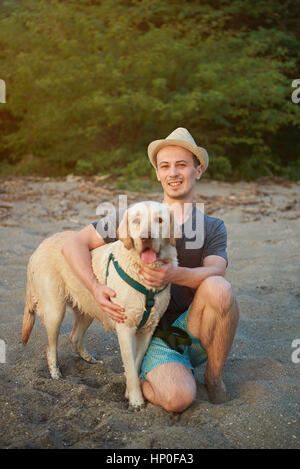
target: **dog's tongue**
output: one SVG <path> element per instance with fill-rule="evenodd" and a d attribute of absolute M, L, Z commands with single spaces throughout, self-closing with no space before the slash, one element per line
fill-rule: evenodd
<path fill-rule="evenodd" d="M 157 257 L 155 252 L 154 251 L 149 249 L 141 253 L 141 260 L 146 264 L 150 264 L 154 262 L 155 262 Z"/>

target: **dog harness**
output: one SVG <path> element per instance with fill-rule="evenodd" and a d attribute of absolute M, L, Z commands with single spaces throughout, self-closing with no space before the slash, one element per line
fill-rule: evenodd
<path fill-rule="evenodd" d="M 138 326 L 138 330 L 145 325 L 150 315 L 152 307 L 154 306 L 154 301 L 155 295 L 163 291 L 168 285 L 166 285 L 163 289 L 159 290 L 153 290 L 148 289 L 138 282 L 133 279 L 120 267 L 118 263 L 115 259 L 112 252 L 110 253 L 108 259 L 106 271 L 106 284 L 107 282 L 110 262 L 112 261 L 115 268 L 120 277 L 128 284 L 136 290 L 142 293 L 146 296 L 145 310 L 141 321 Z"/>
<path fill-rule="evenodd" d="M 172 326 L 167 322 L 165 318 L 162 318 L 159 325 L 154 333 L 154 336 L 161 339 L 172 349 L 182 354 L 185 353 L 183 349 L 179 348 L 179 345 L 184 346 L 192 346 L 192 340 L 189 336 L 186 331 L 176 326 Z"/>
<path fill-rule="evenodd" d="M 162 290 L 153 290 L 148 289 L 141 284 L 130 277 L 119 265 L 112 253 L 110 253 L 108 259 L 106 270 L 106 285 L 109 272 L 109 267 L 111 260 L 115 268 L 120 277 L 129 285 L 146 296 L 145 310 L 142 319 L 137 328 L 140 329 L 145 325 L 150 315 L 152 307 L 154 306 L 154 301 L 155 295 L 163 291 L 168 285 L 166 285 Z M 189 346 L 192 344 L 192 340 L 185 331 L 177 327 L 171 326 L 162 317 L 161 323 L 157 328 L 153 335 L 163 340 L 171 348 L 183 355 L 183 350 L 178 347 L 180 345 L 185 346 Z"/>

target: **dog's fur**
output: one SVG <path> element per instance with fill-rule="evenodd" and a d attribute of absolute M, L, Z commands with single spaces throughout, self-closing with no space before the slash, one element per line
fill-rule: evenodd
<path fill-rule="evenodd" d="M 58 379 L 61 375 L 57 365 L 57 342 L 60 326 L 65 313 L 66 303 L 72 306 L 75 316 L 75 324 L 70 335 L 70 341 L 83 359 L 89 362 L 97 362 L 82 346 L 83 335 L 93 320 L 100 319 L 105 329 L 116 329 L 119 341 L 126 379 L 126 396 L 133 407 L 140 407 L 144 402 L 139 383 L 138 374 L 141 363 L 156 325 L 168 306 L 170 298 L 170 285 L 155 296 L 155 302 L 148 320 L 141 329 L 137 329 L 145 309 L 145 296 L 128 285 L 117 273 L 112 263 L 110 265 L 107 285 L 117 293 L 113 301 L 125 308 L 126 319 L 124 323 L 115 322 L 103 312 L 93 296 L 72 271 L 61 251 L 63 246 L 75 232 L 69 231 L 55 234 L 42 242 L 30 258 L 27 271 L 26 302 L 24 312 L 22 335 L 23 344 L 26 345 L 33 327 L 36 313 L 41 316 L 48 335 L 47 359 L 50 374 L 53 379 Z M 153 201 L 135 204 L 126 211 L 118 230 L 118 241 L 107 244 L 91 251 L 93 270 L 100 284 L 105 284 L 106 269 L 109 253 L 113 253 L 120 266 L 127 274 L 147 288 L 149 288 L 140 274 L 139 269 L 142 261 L 140 255 L 148 247 L 158 254 L 156 262 L 149 265 L 162 265 L 162 259 L 170 258 L 176 266 L 177 262 L 174 234 L 174 217 L 168 206 Z M 150 220 L 159 235 L 156 239 L 149 237 L 149 224 Z M 167 226 L 170 231 L 167 238 L 162 236 L 162 228 Z"/>

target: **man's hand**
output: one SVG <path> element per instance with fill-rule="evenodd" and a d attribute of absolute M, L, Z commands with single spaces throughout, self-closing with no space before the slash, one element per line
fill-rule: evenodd
<path fill-rule="evenodd" d="M 141 264 L 139 273 L 144 277 L 145 281 L 149 286 L 154 287 L 160 287 L 166 284 L 170 283 L 174 283 L 176 272 L 177 267 L 174 265 L 170 259 L 165 259 L 163 265 L 159 267 L 151 267 L 145 264 Z"/>
<path fill-rule="evenodd" d="M 197 288 L 201 284 L 203 280 L 210 276 L 225 276 L 226 268 L 226 260 L 220 256 L 214 255 L 210 255 L 205 258 L 202 267 L 190 268 L 186 267 L 174 266 L 171 260 L 165 260 L 163 265 L 159 267 L 151 267 L 142 263 L 140 268 L 140 272 L 143 276 L 148 286 L 155 287 L 160 287 L 168 283 L 185 286 L 192 288 Z"/>
<path fill-rule="evenodd" d="M 124 322 L 127 317 L 124 313 L 125 309 L 118 305 L 112 302 L 110 298 L 116 297 L 116 292 L 107 286 L 98 284 L 94 287 L 93 291 L 93 295 L 103 311 L 107 314 L 108 317 L 120 323 Z"/>

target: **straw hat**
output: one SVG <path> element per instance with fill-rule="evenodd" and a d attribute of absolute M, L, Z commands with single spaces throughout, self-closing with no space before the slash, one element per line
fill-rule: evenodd
<path fill-rule="evenodd" d="M 209 158 L 207 151 L 203 147 L 198 147 L 195 141 L 192 136 L 187 129 L 180 127 L 172 132 L 166 139 L 156 140 L 150 143 L 148 147 L 148 155 L 151 162 L 154 167 L 156 162 L 156 156 L 159 150 L 164 147 L 171 145 L 180 146 L 189 150 L 197 157 L 200 162 L 204 167 L 204 171 L 208 168 Z"/>

